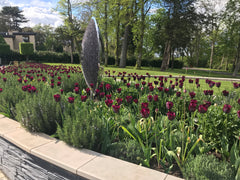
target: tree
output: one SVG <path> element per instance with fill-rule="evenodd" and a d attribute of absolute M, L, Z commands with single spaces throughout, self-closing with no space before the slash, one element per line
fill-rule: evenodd
<path fill-rule="evenodd" d="M 225 23 L 227 24 L 229 35 L 228 39 L 232 41 L 229 41 L 230 45 L 232 44 L 232 46 L 235 52 L 234 53 L 234 59 L 233 68 L 234 66 L 233 76 L 236 76 L 239 71 L 240 67 L 240 30 L 239 32 L 240 26 L 240 17 L 239 19 L 240 13 L 240 4 L 238 0 L 229 0 L 227 4 L 226 9 L 224 16 Z"/>
<path fill-rule="evenodd" d="M 5 23 L 9 30 L 16 30 L 21 31 L 20 24 L 28 22 L 28 21 L 24 16 L 22 13 L 23 11 L 18 8 L 20 7 L 14 6 L 4 6 L 1 11 L 0 14 L 1 23 Z"/>
<path fill-rule="evenodd" d="M 190 42 L 192 33 L 194 28 L 194 22 L 196 18 L 196 14 L 194 4 L 195 0 L 163 0 L 163 6 L 166 10 L 167 19 L 166 17 L 164 20 L 164 34 L 163 36 L 165 40 L 163 58 L 161 68 L 162 72 L 163 71 L 167 69 L 170 61 L 171 54 L 174 54 L 175 49 L 181 48 L 185 49 L 188 43 Z"/>

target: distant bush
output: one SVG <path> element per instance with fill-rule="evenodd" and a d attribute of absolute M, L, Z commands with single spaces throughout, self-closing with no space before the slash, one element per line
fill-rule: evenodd
<path fill-rule="evenodd" d="M 33 54 L 34 50 L 33 45 L 33 43 L 25 42 L 23 43 L 19 43 L 19 48 L 20 54 L 28 56 Z"/>
<path fill-rule="evenodd" d="M 142 66 L 145 67 L 159 67 L 160 69 L 162 62 L 162 60 L 160 59 L 152 59 L 154 60 L 150 59 L 146 60 L 147 59 L 143 59 L 141 63 Z M 183 67 L 184 63 L 184 62 L 177 60 L 175 60 L 174 63 L 174 68 L 181 69 Z M 131 59 L 127 59 L 126 66 L 134 66 L 136 65 L 136 61 L 138 61 L 134 58 L 129 58 Z M 113 57 L 108 57 L 108 65 L 115 65 L 115 58 Z M 170 69 L 171 67 L 171 63 L 173 62 L 170 62 L 169 67 Z"/>
<path fill-rule="evenodd" d="M 71 59 L 70 54 L 63 52 L 64 53 L 60 53 L 49 51 L 36 51 L 30 58 L 31 60 L 39 62 L 57 63 L 70 63 L 71 61 Z M 78 64 L 79 64 L 79 57 L 78 53 L 74 53 L 73 55 L 73 59 L 74 59 L 73 63 Z"/>
<path fill-rule="evenodd" d="M 0 44 L 0 57 L 4 55 L 6 55 L 10 54 L 10 46 L 6 44 Z"/>

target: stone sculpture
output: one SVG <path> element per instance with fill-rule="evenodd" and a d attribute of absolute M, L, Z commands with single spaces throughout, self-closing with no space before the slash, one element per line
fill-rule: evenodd
<path fill-rule="evenodd" d="M 99 68 L 100 64 L 100 57 L 102 48 L 101 47 L 100 32 L 96 21 L 95 18 L 92 18 L 89 23 L 84 34 L 83 40 L 82 43 L 82 68 L 84 76 L 86 83 L 91 90 L 91 94 L 95 91 L 97 83 L 98 73 Z"/>

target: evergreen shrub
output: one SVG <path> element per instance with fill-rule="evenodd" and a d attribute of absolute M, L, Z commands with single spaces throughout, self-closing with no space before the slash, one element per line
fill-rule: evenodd
<path fill-rule="evenodd" d="M 195 157 L 191 156 L 185 165 L 183 175 L 185 179 L 207 180 L 234 180 L 234 170 L 231 166 L 227 161 L 219 161 L 215 156 L 202 154 L 203 155 L 198 155 Z"/>
<path fill-rule="evenodd" d="M 23 43 L 19 43 L 19 48 L 20 54 L 28 56 L 33 54 L 34 50 L 33 45 L 33 43 L 25 42 Z"/>
<path fill-rule="evenodd" d="M 64 106 L 56 102 L 53 97 L 53 93 L 49 88 L 51 87 L 43 87 L 40 92 L 30 93 L 26 92 L 24 93 L 29 93 L 28 94 L 24 100 L 20 102 L 16 105 L 16 110 L 17 114 L 16 119 L 27 129 L 32 132 L 42 132 L 51 135 L 55 133 L 57 128 L 57 124 L 61 124 L 61 106 Z"/>

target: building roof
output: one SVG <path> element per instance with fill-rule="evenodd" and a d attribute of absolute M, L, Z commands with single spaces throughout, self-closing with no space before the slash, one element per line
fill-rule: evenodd
<path fill-rule="evenodd" d="M 5 38 L 15 38 L 16 35 L 36 35 L 36 33 L 32 32 L 14 32 L 11 34 L 8 32 L 0 32 L 0 36 L 1 35 Z"/>

